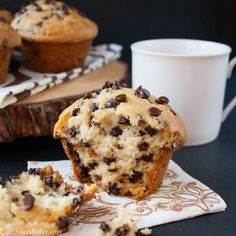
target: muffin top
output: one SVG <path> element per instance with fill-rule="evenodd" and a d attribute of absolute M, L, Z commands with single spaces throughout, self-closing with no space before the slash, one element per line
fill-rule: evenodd
<path fill-rule="evenodd" d="M 120 127 L 125 127 L 130 126 L 142 133 L 137 135 L 144 138 L 143 134 L 147 134 L 147 140 L 153 141 L 156 135 L 159 131 L 168 129 L 171 134 L 179 133 L 179 143 L 175 143 L 173 148 L 175 149 L 182 145 L 185 141 L 186 136 L 185 131 L 185 127 L 182 121 L 176 112 L 168 105 L 169 99 L 163 96 L 157 98 L 149 93 L 149 91 L 140 86 L 136 90 L 122 87 L 116 82 L 108 82 L 104 85 L 104 89 L 99 92 L 90 92 L 76 102 L 68 108 L 61 114 L 60 118 L 65 117 L 68 121 L 68 128 L 80 127 L 79 134 L 88 139 L 95 140 L 93 136 L 97 132 L 91 131 L 91 138 L 88 130 L 93 125 L 102 124 L 103 128 L 110 131 L 110 136 L 115 136 L 122 131 Z M 54 137 L 61 136 L 62 131 L 65 127 L 61 124 L 65 122 L 65 118 L 62 118 L 56 125 L 54 131 Z M 72 143 L 76 143 L 76 139 L 71 138 Z"/>
<path fill-rule="evenodd" d="M 1 20 L 1 17 L 0 20 L 0 33 L 1 31 L 0 38 L 0 50 L 5 50 L 19 46 L 20 46 L 21 42 L 21 38 L 20 37 L 16 32 L 5 20 Z"/>
<path fill-rule="evenodd" d="M 95 23 L 84 16 L 77 10 L 69 6 L 65 3 L 59 1 L 51 0 L 37 0 L 32 2 L 28 5 L 22 8 L 16 15 L 12 22 L 12 26 L 20 35 L 24 39 L 28 41 L 38 42 L 57 43 L 73 43 L 90 40 L 96 37 L 98 32 L 98 28 Z"/>
<path fill-rule="evenodd" d="M 4 9 L 0 8 L 0 21 L 2 21 L 9 24 L 12 22 L 13 18 L 11 13 Z"/>

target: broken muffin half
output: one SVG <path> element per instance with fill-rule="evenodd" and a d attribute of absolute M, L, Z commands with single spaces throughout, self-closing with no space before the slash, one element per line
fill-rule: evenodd
<path fill-rule="evenodd" d="M 122 87 L 116 82 L 107 82 L 100 91 L 93 91 L 88 93 L 65 110 L 60 116 L 59 120 L 56 124 L 54 130 L 54 138 L 60 138 L 66 153 L 72 162 L 73 170 L 78 181 L 85 183 L 95 183 L 108 193 L 134 197 L 136 199 L 141 199 L 149 195 L 157 189 L 160 185 L 172 154 L 177 149 L 185 143 L 185 128 L 183 123 L 179 116 L 168 104 L 168 98 L 164 97 L 156 97 L 152 95 L 145 89 L 140 86 L 136 90 Z"/>
<path fill-rule="evenodd" d="M 1 178 L 0 183 L 0 208 L 1 212 L 0 217 L 0 235 L 57 235 L 58 233 L 65 232 L 73 221 L 73 214 L 75 214 L 83 203 L 93 198 L 96 191 L 96 185 L 74 187 L 64 182 L 62 177 L 58 171 L 54 171 L 50 165 L 44 168 L 31 169 L 27 172 L 23 172 L 18 176 L 11 177 L 5 180 Z"/>

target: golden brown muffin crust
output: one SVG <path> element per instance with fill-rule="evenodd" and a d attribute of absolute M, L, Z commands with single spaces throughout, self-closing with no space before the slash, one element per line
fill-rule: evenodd
<path fill-rule="evenodd" d="M 12 14 L 8 11 L 4 9 L 1 9 L 0 7 L 0 21 L 2 21 L 9 24 L 12 22 L 13 18 Z"/>
<path fill-rule="evenodd" d="M 15 18 L 12 23 L 12 27 L 19 33 L 22 38 L 29 41 L 38 42 L 45 42 L 68 43 L 86 41 L 95 38 L 98 32 L 98 27 L 94 22 L 83 16 L 75 9 L 70 7 L 65 3 L 59 1 L 49 0 L 39 0 L 32 3 L 21 9 L 21 11 L 16 14 Z"/>
<path fill-rule="evenodd" d="M 20 45 L 21 44 L 21 40 L 19 35 L 12 29 L 10 25 L 6 24 L 7 23 L 0 22 L 0 50 L 4 50 L 11 49 Z"/>

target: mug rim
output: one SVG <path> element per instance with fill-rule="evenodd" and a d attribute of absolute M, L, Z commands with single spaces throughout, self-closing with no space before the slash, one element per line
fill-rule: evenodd
<path fill-rule="evenodd" d="M 206 57 L 212 57 L 225 55 L 230 54 L 232 50 L 231 47 L 225 44 L 217 42 L 204 40 L 192 39 L 171 38 L 170 38 L 162 38 L 158 39 L 151 39 L 138 41 L 133 43 L 130 47 L 133 52 L 138 52 L 144 54 L 154 55 L 157 56 L 174 57 L 193 58 L 197 58 L 201 57 L 205 58 Z M 162 41 L 171 41 L 190 42 L 207 43 L 212 44 L 223 47 L 225 48 L 224 52 L 220 52 L 204 54 L 198 53 L 200 54 L 185 54 L 171 53 L 157 52 L 146 49 L 139 48 L 138 46 L 139 46 L 142 44 L 150 42 L 160 42 Z"/>

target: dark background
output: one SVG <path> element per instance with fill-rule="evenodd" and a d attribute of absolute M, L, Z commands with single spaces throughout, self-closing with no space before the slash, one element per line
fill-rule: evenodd
<path fill-rule="evenodd" d="M 71 0 L 64 1 L 76 7 L 81 11 L 86 13 L 87 16 L 97 22 L 101 31 L 94 44 L 109 42 L 122 44 L 125 49 L 123 55 L 124 60 L 130 62 L 130 46 L 133 42 L 145 39 L 158 38 L 188 38 L 201 39 L 221 42 L 230 45 L 233 50 L 231 56 L 236 55 L 236 0 L 144 0 Z M 30 2 L 23 0 L 1 0 L 0 5 L 14 12 L 18 11 L 21 5 Z"/>
<path fill-rule="evenodd" d="M 110 42 L 118 43 L 123 45 L 125 49 L 122 58 L 130 63 L 130 44 L 136 41 L 153 38 L 191 38 L 209 40 L 225 43 L 231 46 L 233 50 L 231 56 L 236 55 L 236 0 L 163 0 L 80 0 L 65 1 L 75 6 L 80 10 L 84 12 L 92 19 L 97 22 L 100 28 L 100 33 L 94 44 Z M 235 202 L 236 198 L 235 185 L 236 173 L 235 169 L 236 163 L 236 108 L 222 126 L 219 137 L 212 143 L 200 146 L 184 148 L 174 155 L 174 160 L 188 173 L 209 186 L 222 196 L 227 204 L 227 211 L 215 214 L 206 215 L 192 219 L 163 225 L 153 228 L 153 235 L 178 236 L 186 235 L 197 236 L 236 236 L 236 230 L 235 222 L 236 216 L 236 206 Z M 50 137 L 43 137 L 39 138 L 28 138 L 15 140 L 11 143 L 3 144 L 0 143 L 0 175 L 4 176 L 15 175 L 24 170 L 26 170 L 27 160 L 36 160 L 40 161 L 68 159 L 67 158 L 59 142 L 54 140 Z M 0 0 L 0 5 L 14 12 L 20 9 L 20 5 L 27 3 L 29 1 L 13 0 Z M 234 72 L 232 79 L 227 82 L 226 96 L 225 105 L 235 96 L 236 80 L 236 72 Z"/>

